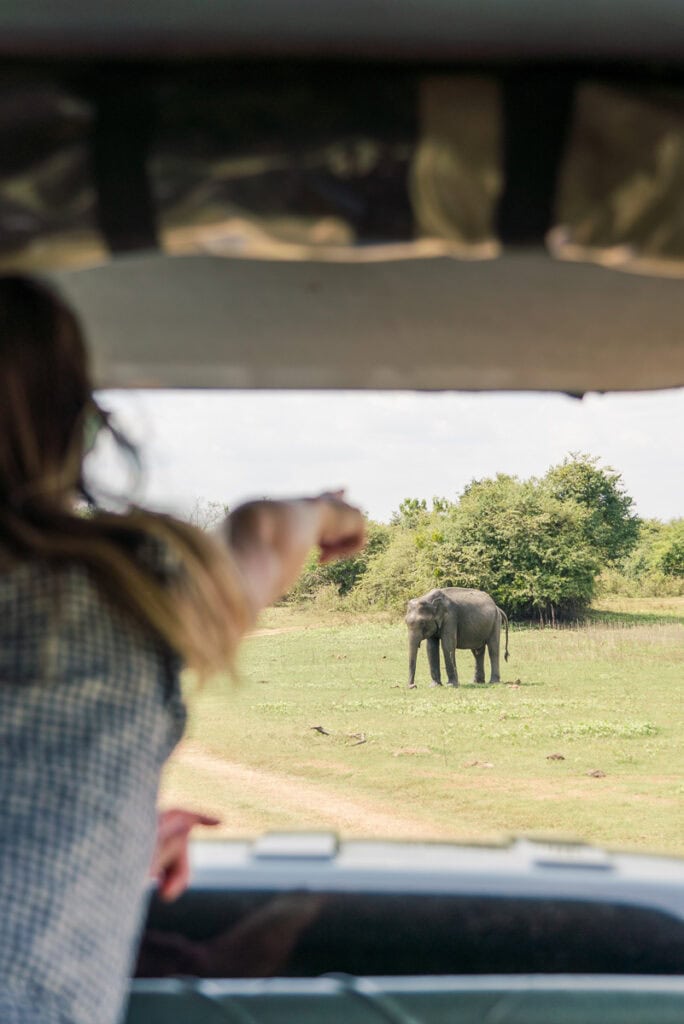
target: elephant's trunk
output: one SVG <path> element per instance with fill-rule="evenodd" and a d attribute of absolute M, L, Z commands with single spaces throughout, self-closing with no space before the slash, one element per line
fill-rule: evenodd
<path fill-rule="evenodd" d="M 415 676 L 417 660 L 417 655 L 421 640 L 420 635 L 413 633 L 409 633 L 409 677 L 408 684 L 409 688 L 415 687 Z"/>

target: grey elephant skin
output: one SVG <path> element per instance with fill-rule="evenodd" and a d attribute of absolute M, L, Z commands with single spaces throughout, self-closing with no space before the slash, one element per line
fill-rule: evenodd
<path fill-rule="evenodd" d="M 455 654 L 457 649 L 471 649 L 475 659 L 474 683 L 485 683 L 485 647 L 488 651 L 491 670 L 490 682 L 500 682 L 500 640 L 502 624 L 506 631 L 505 660 L 508 661 L 508 618 L 488 594 L 479 590 L 460 588 L 435 589 L 424 595 L 409 601 L 405 620 L 408 627 L 409 641 L 409 688 L 415 688 L 415 673 L 418 650 L 422 641 L 426 640 L 432 686 L 441 686 L 440 645 L 444 656 L 448 685 L 456 687 L 458 682 Z"/>

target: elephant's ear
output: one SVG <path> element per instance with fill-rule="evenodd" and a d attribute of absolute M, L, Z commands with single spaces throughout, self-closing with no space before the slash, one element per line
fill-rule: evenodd
<path fill-rule="evenodd" d="M 437 623 L 441 626 L 448 607 L 448 602 L 443 592 L 437 590 L 430 596 L 429 603 Z"/>

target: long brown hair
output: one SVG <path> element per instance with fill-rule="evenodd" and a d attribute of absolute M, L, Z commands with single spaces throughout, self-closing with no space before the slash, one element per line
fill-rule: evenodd
<path fill-rule="evenodd" d="M 228 549 L 194 527 L 173 518 L 135 508 L 124 513 L 98 512 L 85 516 L 78 513 L 73 500 L 81 483 L 85 428 L 89 418 L 97 414 L 84 339 L 77 318 L 65 302 L 47 285 L 22 276 L 0 276 L 0 572 L 30 559 L 53 564 L 79 563 L 86 567 L 103 591 L 120 607 L 178 651 L 187 665 L 203 675 L 232 666 L 238 640 L 249 624 L 251 612 Z M 162 575 L 139 554 L 150 543 L 168 553 L 169 574 Z"/>

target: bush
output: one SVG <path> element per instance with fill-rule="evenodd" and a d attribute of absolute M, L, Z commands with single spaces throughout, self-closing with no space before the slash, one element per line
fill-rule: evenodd
<path fill-rule="evenodd" d="M 487 591 L 511 617 L 551 622 L 580 619 L 593 599 L 601 572 L 600 587 L 620 586 L 623 594 L 632 586 L 656 588 L 658 593 L 672 593 L 684 577 L 684 524 L 640 523 L 632 509 L 633 503 L 623 488 L 620 475 L 588 455 L 575 455 L 549 470 L 543 478 L 524 481 L 505 474 L 469 483 L 457 503 L 435 497 L 430 508 L 424 499 L 405 498 L 388 525 L 368 522 L 369 544 L 363 553 L 342 562 L 321 567 L 313 556 L 289 599 L 314 599 L 318 593 L 325 604 L 343 598 L 345 606 L 358 610 L 381 607 L 399 611 L 408 599 L 437 587 L 470 587 Z"/>
<path fill-rule="evenodd" d="M 451 547 L 458 560 L 453 562 L 450 576 L 454 586 L 477 586 L 486 591 L 513 617 L 538 619 L 543 622 L 579 618 L 591 602 L 600 562 L 598 555 L 588 536 L 588 511 L 573 499 L 558 499 L 536 480 L 523 482 L 500 474 L 496 479 L 473 483 L 465 492 L 454 514 Z"/>
<path fill-rule="evenodd" d="M 393 529 L 389 544 L 369 560 L 367 570 L 350 596 L 350 606 L 359 610 L 374 607 L 401 609 L 408 598 L 438 585 L 431 574 L 429 560 L 422 556 L 417 532 L 400 526 Z"/>
<path fill-rule="evenodd" d="M 633 500 L 625 491 L 619 474 L 609 467 L 600 468 L 598 459 L 585 454 L 575 453 L 561 464 L 550 469 L 541 482 L 542 487 L 551 495 L 563 503 L 570 501 L 582 507 L 587 513 L 584 526 L 586 538 L 603 561 L 611 563 L 624 558 L 636 545 L 640 530 L 640 522 L 633 510 Z"/>
<path fill-rule="evenodd" d="M 390 543 L 390 529 L 387 525 L 366 520 L 367 542 L 364 550 L 350 558 L 321 565 L 318 551 L 312 551 L 299 579 L 285 599 L 295 603 L 314 599 L 318 593 L 324 590 L 328 591 L 328 601 L 333 591 L 339 598 L 349 594 L 367 570 L 370 562 L 376 554 L 382 551 Z"/>
<path fill-rule="evenodd" d="M 493 480 L 473 481 L 466 489 L 458 504 L 434 503 L 432 512 L 408 500 L 403 502 L 387 547 L 370 560 L 366 573 L 350 598 L 360 606 L 402 607 L 409 598 L 438 586 L 471 587 L 487 591 L 512 616 L 550 621 L 579 618 L 592 599 L 600 558 L 590 540 L 589 511 L 576 501 L 557 499 L 536 481 L 521 482 L 502 473 Z M 407 527 L 406 509 L 411 513 L 415 528 Z"/>
<path fill-rule="evenodd" d="M 667 596 L 684 596 L 684 519 L 678 519 L 665 524 L 655 520 L 642 522 L 637 543 L 633 551 L 618 564 L 601 572 L 598 585 L 602 594 L 612 593 L 634 597 Z"/>

